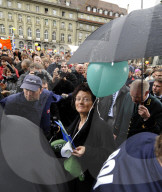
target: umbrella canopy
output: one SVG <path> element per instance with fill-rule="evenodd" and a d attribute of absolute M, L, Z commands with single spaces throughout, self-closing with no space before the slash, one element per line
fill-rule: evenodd
<path fill-rule="evenodd" d="M 77 50 L 69 61 L 69 63 L 73 63 L 96 62 L 114 62 L 125 61 L 131 59 L 143 58 L 153 56 L 157 56 L 162 55 L 162 4 L 158 5 L 148 9 L 138 10 L 134 11 L 127 15 L 123 17 L 115 19 L 104 25 L 99 28 L 89 36 Z"/>

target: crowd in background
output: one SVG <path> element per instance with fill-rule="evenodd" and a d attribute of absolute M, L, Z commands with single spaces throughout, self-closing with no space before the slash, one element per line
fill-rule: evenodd
<path fill-rule="evenodd" d="M 128 79 L 121 89 L 112 95 L 103 98 L 99 98 L 96 105 L 96 99 L 87 84 L 87 71 L 89 63 L 79 64 L 80 63 L 71 64 L 67 64 L 71 56 L 70 52 L 57 54 L 43 51 L 30 51 L 25 49 L 21 51 L 17 48 L 13 51 L 8 50 L 4 47 L 0 52 L 0 100 L 12 95 L 23 91 L 22 87 L 21 87 L 27 75 L 34 75 L 39 77 L 42 81 L 42 89 L 50 91 L 57 95 L 60 95 L 62 99 L 57 103 L 51 103 L 50 109 L 52 117 L 56 120 L 60 120 L 68 131 L 73 135 L 76 148 L 73 152 L 73 155 L 80 158 L 80 161 L 83 167 L 89 168 L 90 172 L 85 171 L 85 176 L 87 179 L 84 184 L 77 180 L 74 182 L 70 183 L 71 191 L 90 191 L 94 180 L 107 156 L 111 154 L 115 149 L 115 145 L 118 146 L 129 136 L 131 136 L 143 130 L 159 134 L 162 129 L 161 120 L 162 110 L 161 112 L 162 90 L 162 66 L 157 66 L 153 67 L 148 64 L 144 64 L 144 69 L 142 69 L 142 65 L 131 62 L 129 64 L 129 70 Z M 144 106 L 141 106 L 141 83 L 140 79 L 145 79 L 143 94 L 144 103 L 150 99 Z M 101 156 L 97 162 L 97 154 L 99 154 L 101 149 L 98 151 L 98 143 L 102 150 Z M 94 167 L 98 168 L 96 173 L 93 173 Z M 138 109 L 135 111 L 136 104 L 138 105 Z M 158 107 L 153 110 L 153 105 Z M 152 100 L 154 104 L 150 104 Z M 94 165 L 92 163 L 95 158 Z M 132 132 L 129 131 L 130 127 Z M 76 184 L 77 188 L 74 187 Z M 74 106 L 71 105 L 72 102 Z M 91 173 L 93 177 L 90 176 Z"/>

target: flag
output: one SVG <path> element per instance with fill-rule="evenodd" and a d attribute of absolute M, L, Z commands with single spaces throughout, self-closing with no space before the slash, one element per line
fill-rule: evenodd
<path fill-rule="evenodd" d="M 61 131 L 63 136 L 63 139 L 68 142 L 69 141 L 72 145 L 75 149 L 76 148 L 72 139 L 70 135 L 69 136 L 63 125 L 60 120 L 59 122 L 55 121 L 55 123 L 59 126 L 60 126 Z"/>
<path fill-rule="evenodd" d="M 8 50 L 9 49 L 12 50 L 12 47 L 10 39 L 0 39 L 0 42 L 2 45 L 1 49 L 3 49 L 4 46 L 6 46 Z"/>

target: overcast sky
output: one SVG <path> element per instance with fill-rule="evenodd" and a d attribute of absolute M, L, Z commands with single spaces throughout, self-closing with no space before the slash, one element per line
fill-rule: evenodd
<path fill-rule="evenodd" d="M 129 3 L 129 7 L 128 12 L 131 12 L 132 10 L 141 9 L 141 2 L 142 0 L 101 0 L 104 1 L 116 4 L 123 8 L 126 8 L 126 10 Z M 160 0 L 143 0 L 143 4 L 143 8 L 147 8 L 152 7 L 157 4 L 160 3 Z"/>

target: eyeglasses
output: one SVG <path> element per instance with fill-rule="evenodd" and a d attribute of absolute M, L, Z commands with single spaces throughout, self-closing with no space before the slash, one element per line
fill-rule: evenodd
<path fill-rule="evenodd" d="M 61 66 L 61 68 L 66 68 L 68 66 Z"/>
<path fill-rule="evenodd" d="M 89 98 L 83 97 L 85 98 L 76 97 L 75 100 L 76 101 L 78 102 L 82 100 L 82 101 L 86 103 L 86 102 L 90 102 L 92 100 Z"/>

